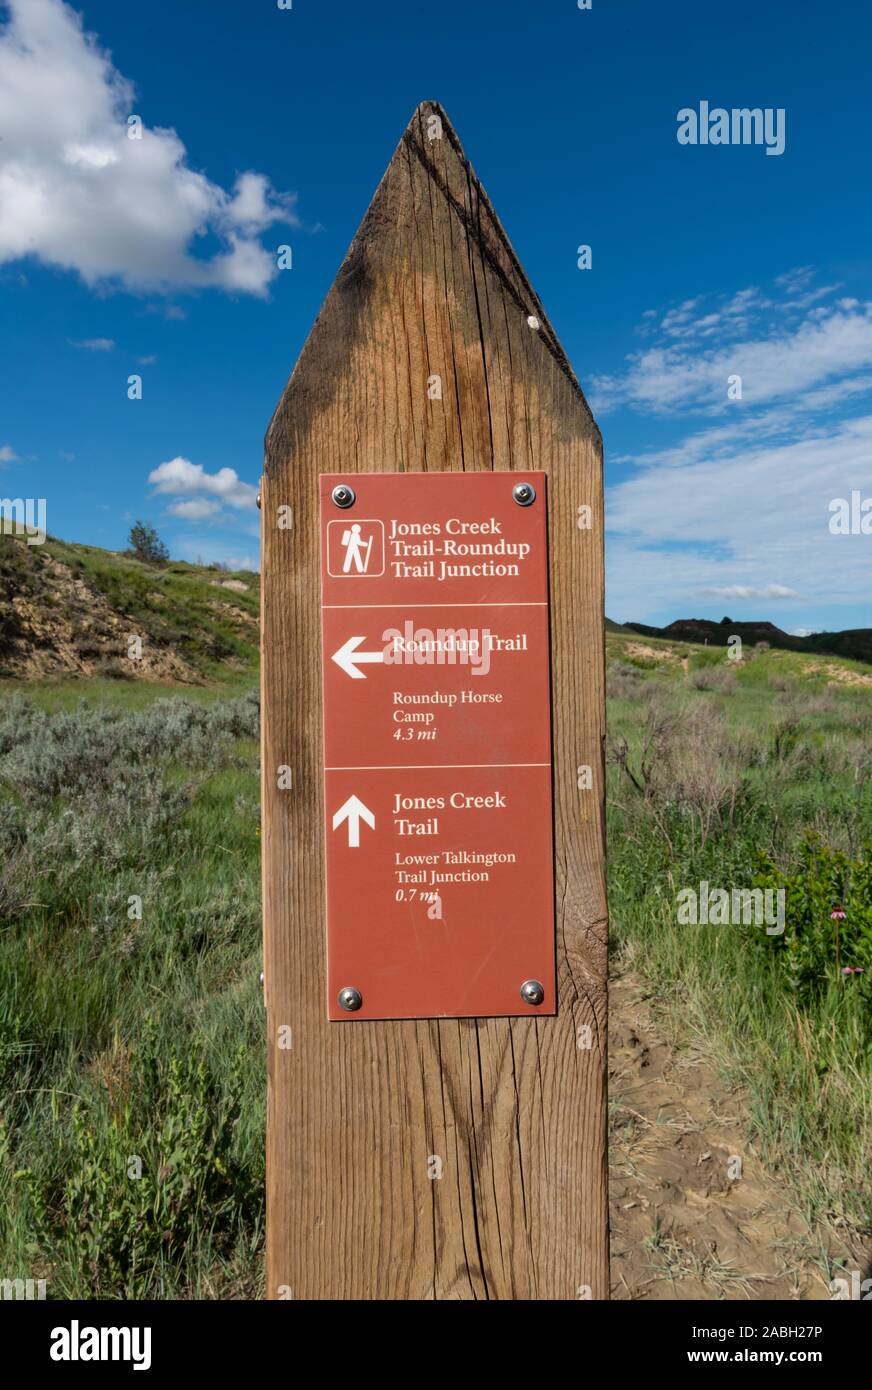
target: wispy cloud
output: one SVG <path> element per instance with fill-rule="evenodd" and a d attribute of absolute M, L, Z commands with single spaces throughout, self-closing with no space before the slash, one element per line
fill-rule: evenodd
<path fill-rule="evenodd" d="M 0 445 L 0 464 L 7 464 L 19 461 L 19 457 L 10 444 Z"/>
<path fill-rule="evenodd" d="M 801 597 L 796 590 L 780 584 L 769 584 L 762 587 L 757 587 L 745 585 L 734 585 L 702 589 L 702 593 L 709 596 L 727 599 L 797 599 Z"/>
<path fill-rule="evenodd" d="M 78 349 L 96 352 L 111 352 L 115 350 L 116 346 L 115 341 L 109 338 L 101 337 L 79 340 L 68 339 L 70 345 Z"/>
<path fill-rule="evenodd" d="M 160 315 L 169 321 L 182 321 L 186 320 L 188 316 L 186 310 L 179 305 L 158 303 L 151 303 L 146 306 L 146 313 L 154 315 Z"/>
<path fill-rule="evenodd" d="M 765 405 L 783 401 L 853 373 L 872 370 L 872 305 L 845 296 L 833 301 L 837 285 L 798 290 L 793 283 L 776 287 L 768 295 L 753 287 L 707 305 L 702 297 L 687 300 L 655 319 L 645 317 L 640 329 L 644 337 L 658 339 L 644 350 L 628 355 L 626 372 L 592 378 L 591 398 L 594 411 L 602 416 L 622 406 L 659 415 L 689 410 L 704 415 L 725 415 L 741 405 Z M 727 394 L 730 378 L 741 377 L 741 401 Z"/>
<path fill-rule="evenodd" d="M 626 477 L 610 489 L 607 497 L 609 610 L 624 617 L 643 616 L 653 603 L 682 613 L 708 598 L 739 604 L 811 604 L 819 609 L 868 604 L 871 553 L 865 536 L 834 537 L 829 530 L 829 502 L 859 488 L 865 497 L 872 493 L 872 414 L 865 398 L 872 398 L 872 308 L 830 286 L 816 287 L 811 269 L 802 267 L 781 275 L 767 291 L 750 288 L 725 298 L 713 309 L 701 295 L 642 319 L 645 333 L 658 336 L 650 348 L 629 358 L 626 373 L 605 383 L 613 406 L 635 414 L 672 417 L 672 438 L 661 445 L 618 456 Z M 742 399 L 726 401 L 726 379 L 733 371 L 742 375 Z M 719 314 L 720 330 L 709 343 L 710 315 Z"/>

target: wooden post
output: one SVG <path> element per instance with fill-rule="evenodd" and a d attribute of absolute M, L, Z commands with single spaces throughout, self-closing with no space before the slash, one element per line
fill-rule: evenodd
<path fill-rule="evenodd" d="M 602 448 L 600 434 L 563 351 L 443 110 L 427 101 L 415 111 L 314 325 L 268 429 L 262 491 L 263 882 L 265 983 L 268 1037 L 267 1296 L 300 1299 L 571 1299 L 608 1297 L 607 1113 L 606 1109 L 607 923 L 604 871 L 604 650 Z M 557 985 L 557 1016 L 328 1022 L 326 1012 L 321 647 L 319 604 L 319 474 L 540 469 L 548 475 Z M 441 378 L 441 398 L 427 384 Z"/>

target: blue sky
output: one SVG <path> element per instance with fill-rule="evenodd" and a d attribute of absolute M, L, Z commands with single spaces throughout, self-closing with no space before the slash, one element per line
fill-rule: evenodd
<path fill-rule="evenodd" d="M 152 519 L 177 557 L 257 564 L 258 515 L 253 505 L 266 423 L 332 279 L 415 103 L 433 97 L 445 105 L 592 402 L 606 443 L 608 614 L 657 623 L 681 616 L 769 617 L 789 630 L 870 626 L 872 534 L 831 535 L 828 506 L 835 498 L 872 497 L 872 256 L 868 71 L 872 17 L 856 0 L 705 6 L 686 0 L 594 0 L 589 11 L 568 0 L 532 3 L 298 0 L 285 12 L 272 0 L 155 0 L 132 6 L 114 0 L 16 0 L 0 7 L 0 488 L 5 496 L 46 497 L 49 531 L 65 538 L 121 549 L 134 516 Z M 785 110 L 785 152 L 771 157 L 763 145 L 679 145 L 676 114 L 700 104 Z M 139 114 L 145 135 L 133 161 L 126 120 Z M 293 270 L 274 270 L 278 245 L 292 245 Z M 142 375 L 143 400 L 127 400 L 129 374 Z M 577 269 L 578 244 L 592 246 L 593 269 Z M 728 400 L 728 379 L 742 376 L 742 399 Z"/>

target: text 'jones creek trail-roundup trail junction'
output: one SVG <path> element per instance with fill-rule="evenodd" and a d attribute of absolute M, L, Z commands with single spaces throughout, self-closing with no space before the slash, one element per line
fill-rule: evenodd
<path fill-rule="evenodd" d="M 553 867 L 546 496 L 544 474 L 332 474 L 321 477 L 322 610 L 329 1015 L 334 1019 L 554 1013 Z"/>

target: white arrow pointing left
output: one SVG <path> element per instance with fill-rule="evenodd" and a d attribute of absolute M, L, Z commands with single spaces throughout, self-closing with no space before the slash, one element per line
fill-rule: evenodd
<path fill-rule="evenodd" d="M 333 816 L 332 824 L 334 832 L 346 819 L 348 823 L 348 847 L 359 847 L 360 841 L 360 825 L 361 821 L 365 822 L 370 828 L 375 829 L 375 816 L 356 795 L 352 794 Z"/>
<path fill-rule="evenodd" d="M 332 660 L 351 677 L 357 679 L 366 679 L 364 673 L 357 668 L 359 663 L 383 663 L 384 655 L 382 651 L 365 652 L 356 650 L 365 639 L 363 636 L 352 636 L 332 656 Z"/>

